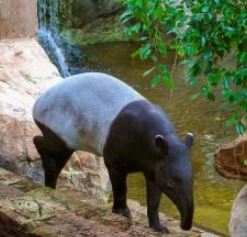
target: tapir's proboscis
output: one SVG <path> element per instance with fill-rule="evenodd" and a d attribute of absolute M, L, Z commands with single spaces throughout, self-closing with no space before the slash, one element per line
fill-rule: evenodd
<path fill-rule="evenodd" d="M 55 189 L 58 176 L 74 151 L 81 150 L 103 156 L 105 164 L 108 170 L 113 190 L 113 212 L 131 218 L 131 214 L 126 203 L 127 186 L 126 181 L 127 175 L 132 172 L 142 172 L 146 178 L 147 196 L 147 213 L 149 221 L 149 226 L 157 231 L 168 232 L 167 228 L 160 223 L 158 210 L 162 192 L 169 197 L 179 210 L 181 219 L 180 227 L 188 231 L 192 225 L 194 208 L 193 203 L 193 188 L 192 167 L 190 157 L 190 152 L 193 141 L 193 135 L 188 133 L 183 143 L 180 141 L 172 124 L 163 110 L 150 102 L 131 87 L 114 77 L 103 73 L 90 72 L 76 75 L 63 80 L 49 89 L 38 98 L 34 106 L 33 113 L 34 119 L 43 136 L 34 136 L 34 143 L 41 157 L 45 174 L 45 185 Z"/>

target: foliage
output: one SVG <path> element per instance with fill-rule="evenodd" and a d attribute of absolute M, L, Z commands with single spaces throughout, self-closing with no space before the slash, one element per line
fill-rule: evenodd
<path fill-rule="evenodd" d="M 132 56 L 140 56 L 142 60 L 151 59 L 154 65 L 143 74 L 146 76 L 152 73 L 153 77 L 151 83 L 153 87 L 160 82 L 164 82 L 169 89 L 174 89 L 174 85 L 172 75 L 172 71 L 163 63 L 169 50 L 172 49 L 183 59 L 181 63 L 187 66 L 187 73 L 185 78 L 192 87 L 199 87 L 198 92 L 192 99 L 202 96 L 214 101 L 218 95 L 226 102 L 226 106 L 231 109 L 232 113 L 226 124 L 231 125 L 235 124 L 238 133 L 244 133 L 245 127 L 242 122 L 247 121 L 247 2 L 243 0 L 176 0 L 122 0 L 125 10 L 121 17 L 122 23 L 126 25 L 126 33 L 131 36 L 141 41 L 141 46 Z M 234 60 L 234 65 L 230 67 L 222 63 L 225 58 L 230 56 Z M 168 38 L 169 34 L 174 37 Z"/>
<path fill-rule="evenodd" d="M 73 0 L 58 0 L 58 10 L 59 20 L 60 26 L 59 24 L 60 29 L 59 30 L 67 29 L 67 28 L 71 27 L 72 23 L 71 21 L 72 17 L 72 8 Z"/>

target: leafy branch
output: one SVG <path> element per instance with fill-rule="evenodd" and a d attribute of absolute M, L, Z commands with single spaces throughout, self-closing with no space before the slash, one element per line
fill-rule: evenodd
<path fill-rule="evenodd" d="M 126 34 L 139 41 L 142 45 L 132 56 L 138 56 L 143 60 L 152 60 L 153 66 L 144 72 L 144 76 L 152 75 L 151 85 L 154 87 L 159 83 L 165 84 L 170 90 L 174 90 L 174 81 L 172 77 L 172 72 L 164 62 L 170 50 L 175 50 L 178 55 L 182 58 L 181 63 L 187 67 L 186 80 L 192 87 L 199 87 L 198 92 L 192 97 L 195 99 L 202 96 L 210 100 L 214 100 L 219 96 L 223 100 L 227 107 L 233 111 L 229 119 L 227 120 L 226 125 L 236 125 L 236 129 L 239 134 L 243 134 L 246 128 L 244 124 L 247 120 L 247 2 L 243 0 L 183 0 L 179 1 L 171 0 L 122 0 L 125 10 L 121 17 L 121 21 L 126 27 Z M 233 66 L 224 66 L 223 62 L 226 57 L 231 57 L 233 62 Z M 170 35 L 174 37 L 167 37 Z"/>

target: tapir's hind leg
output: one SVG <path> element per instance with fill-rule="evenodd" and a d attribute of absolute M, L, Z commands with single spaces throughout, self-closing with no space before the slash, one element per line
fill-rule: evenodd
<path fill-rule="evenodd" d="M 62 140 L 57 136 L 49 129 L 39 123 L 37 123 L 38 126 L 41 130 L 44 136 L 36 136 L 32 139 L 35 145 L 37 150 L 41 157 L 45 175 L 45 186 L 51 187 L 52 188 L 56 188 L 57 179 L 59 174 L 71 156 L 73 152 L 73 150 L 69 149 L 66 145 L 64 141 Z"/>

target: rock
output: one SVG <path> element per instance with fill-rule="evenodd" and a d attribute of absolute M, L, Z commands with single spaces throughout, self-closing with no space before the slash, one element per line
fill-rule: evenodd
<path fill-rule="evenodd" d="M 36 15 L 37 9 L 37 0 L 0 0 L 0 39 L 6 38 L 21 37 L 34 37 L 37 29 L 38 23 Z"/>
<path fill-rule="evenodd" d="M 202 237 L 215 237 L 219 236 L 211 233 L 205 232 L 206 233 L 202 233 L 201 236 Z"/>
<path fill-rule="evenodd" d="M 30 182 L 0 168 L 0 187 L 4 187 L 4 190 L 9 190 L 8 194 L 0 198 L 0 236 L 8 237 L 13 236 L 19 237 L 28 236 L 37 236 L 41 237 L 50 236 L 69 237 L 90 236 L 101 237 L 105 236 L 110 237 L 159 237 L 163 236 L 170 237 L 204 237 L 208 236 L 217 237 L 219 236 L 209 234 L 205 235 L 205 231 L 194 227 L 189 231 L 182 231 L 179 226 L 179 222 L 171 218 L 161 215 L 161 219 L 162 223 L 166 224 L 170 231 L 170 234 L 160 234 L 147 227 L 147 215 L 142 211 L 146 208 L 140 206 L 138 203 L 128 200 L 129 205 L 133 215 L 133 221 L 111 212 L 111 205 L 104 203 L 93 196 L 86 196 L 80 192 L 66 188 L 60 188 L 53 190 L 36 185 L 30 186 Z M 13 181 L 21 178 L 21 183 Z"/>
<path fill-rule="evenodd" d="M 118 0 L 83 0 L 85 1 L 77 0 L 73 0 L 72 2 L 71 11 L 72 15 L 71 19 L 73 28 L 80 28 L 83 26 L 92 22 L 98 18 L 105 17 L 107 17 L 115 13 L 120 10 L 122 6 L 121 5 Z"/>
<path fill-rule="evenodd" d="M 33 136 L 41 134 L 34 122 L 32 116 L 32 107 L 35 100 L 40 93 L 60 80 L 60 76 L 54 65 L 52 64 L 42 48 L 34 39 L 21 39 L 19 40 L 10 40 L 0 41 L 0 166 L 17 174 L 31 178 L 34 182 L 43 183 L 44 177 L 41 161 L 32 141 Z M 104 200 L 108 198 L 111 188 L 107 171 L 101 157 L 81 152 L 77 152 L 71 159 L 60 176 L 58 184 L 61 186 L 67 186 L 84 192 Z"/>
<path fill-rule="evenodd" d="M 238 194 L 233 204 L 229 225 L 229 229 L 231 237 L 246 237 L 247 235 L 247 183 Z"/>
<path fill-rule="evenodd" d="M 60 5 L 58 14 L 61 33 L 61 35 L 65 43 L 69 45 L 78 45 L 76 46 L 101 43 L 125 41 L 129 39 L 124 32 L 124 27 L 120 23 L 120 12 L 122 8 L 122 4 L 117 0 L 83 0 L 85 1 L 77 0 L 68 1 L 60 1 Z M 49 15 L 54 15 L 54 12 L 49 11 Z"/>
<path fill-rule="evenodd" d="M 247 180 L 247 168 L 246 164 L 247 160 L 247 134 L 240 136 L 235 140 L 234 141 L 224 145 L 217 150 L 214 155 L 215 159 L 214 161 L 214 165 L 217 171 L 221 174 L 226 177 L 240 179 Z"/>

